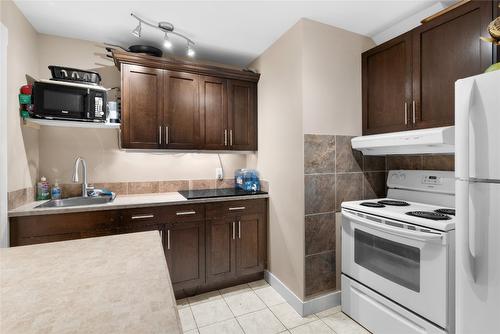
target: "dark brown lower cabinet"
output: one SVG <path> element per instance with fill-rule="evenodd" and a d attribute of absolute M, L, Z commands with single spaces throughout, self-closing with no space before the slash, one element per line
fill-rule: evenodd
<path fill-rule="evenodd" d="M 252 213 L 238 217 L 238 235 L 236 241 L 236 270 L 238 275 L 247 275 L 263 271 L 265 267 L 266 245 L 265 234 L 265 217 L 260 213 Z"/>
<path fill-rule="evenodd" d="M 185 288 L 201 285 L 205 283 L 205 221 L 196 221 L 194 222 L 179 222 L 165 225 L 164 244 L 165 254 L 170 273 L 170 277 L 173 285 L 174 291 Z"/>
<path fill-rule="evenodd" d="M 26 245 L 135 232 L 156 231 L 160 234 L 171 279 L 176 297 L 180 298 L 201 292 L 220 288 L 261 278 L 266 267 L 267 249 L 267 199 L 262 199 L 233 201 L 202 204 L 192 204 L 158 207 L 147 207 L 132 209 L 46 215 L 10 218 L 10 246 Z"/>
<path fill-rule="evenodd" d="M 236 275 L 235 236 L 235 221 L 230 217 L 223 217 L 219 218 L 211 219 L 207 221 L 207 244 L 206 248 L 207 270 L 207 283 L 216 283 L 221 281 L 233 279 Z"/>

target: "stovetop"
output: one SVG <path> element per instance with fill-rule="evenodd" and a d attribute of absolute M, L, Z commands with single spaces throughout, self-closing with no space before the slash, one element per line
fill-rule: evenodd
<path fill-rule="evenodd" d="M 241 189 L 231 188 L 223 188 L 219 189 L 207 189 L 189 190 L 177 191 L 187 199 L 200 199 L 205 198 L 224 197 L 243 196 L 254 195 L 267 194 L 267 192 L 261 191 L 253 192 L 245 191 Z"/>
<path fill-rule="evenodd" d="M 415 202 L 399 200 L 388 198 L 380 199 L 343 202 L 341 207 L 365 213 L 409 223 L 417 225 L 442 231 L 455 230 L 455 222 L 454 209 L 445 207 L 419 203 Z"/>

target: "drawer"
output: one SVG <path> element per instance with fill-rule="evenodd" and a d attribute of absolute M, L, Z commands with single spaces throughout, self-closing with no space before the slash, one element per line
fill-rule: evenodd
<path fill-rule="evenodd" d="M 202 204 L 185 204 L 187 205 L 182 205 L 168 206 L 164 207 L 162 218 L 162 222 L 171 223 L 175 222 L 194 221 L 199 221 L 205 219 L 205 206 Z"/>
<path fill-rule="evenodd" d="M 74 213 L 20 217 L 11 218 L 10 221 L 11 236 L 15 238 L 34 237 L 56 235 L 60 235 L 112 229 L 118 225 L 119 221 L 119 215 L 118 211 L 92 211 L 88 212 Z"/>
<path fill-rule="evenodd" d="M 257 199 L 253 200 L 249 200 L 233 201 L 221 202 L 206 204 L 206 217 L 210 219 L 215 218 L 231 215 L 237 216 L 255 213 L 262 213 L 266 212 L 266 199 Z"/>
<path fill-rule="evenodd" d="M 126 209 L 121 211 L 122 227 L 140 226 L 148 225 L 152 225 L 161 224 L 162 220 L 163 211 L 161 207 L 145 207 L 143 208 Z"/>

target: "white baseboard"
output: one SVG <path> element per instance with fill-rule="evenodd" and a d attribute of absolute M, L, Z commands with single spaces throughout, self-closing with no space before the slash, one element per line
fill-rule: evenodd
<path fill-rule="evenodd" d="M 287 302 L 298 313 L 302 316 L 306 316 L 315 313 L 337 306 L 341 305 L 341 292 L 339 291 L 328 293 L 324 295 L 304 301 L 302 300 L 296 295 L 282 282 L 274 275 L 270 271 L 265 271 L 265 279 Z"/>

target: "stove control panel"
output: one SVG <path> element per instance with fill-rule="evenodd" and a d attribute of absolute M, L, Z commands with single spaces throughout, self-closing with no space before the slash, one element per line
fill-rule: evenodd
<path fill-rule="evenodd" d="M 443 178 L 435 175 L 426 175 L 422 178 L 422 182 L 423 184 L 434 185 L 439 185 L 443 184 Z"/>
<path fill-rule="evenodd" d="M 391 170 L 388 175 L 387 184 L 388 188 L 422 191 L 435 192 L 447 194 L 454 194 L 455 185 L 454 172 L 450 171 L 436 171 L 414 170 Z"/>

